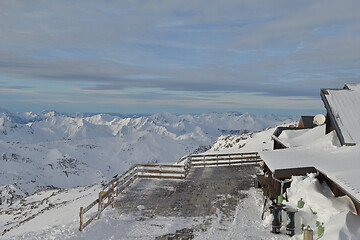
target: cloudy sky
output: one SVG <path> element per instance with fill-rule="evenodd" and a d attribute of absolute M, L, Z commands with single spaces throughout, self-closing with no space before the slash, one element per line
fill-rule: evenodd
<path fill-rule="evenodd" d="M 143 0 L 113 1 L 87 0 L 71 1 L 2 0 L 0 4 L 0 107 L 13 111 L 38 111 L 50 109 L 62 112 L 154 113 L 158 112 L 187 113 L 237 111 L 242 112 L 292 114 L 312 114 L 324 110 L 319 96 L 320 88 L 342 88 L 345 82 L 360 83 L 360 0 L 303 0 L 299 1 L 239 0 Z"/>

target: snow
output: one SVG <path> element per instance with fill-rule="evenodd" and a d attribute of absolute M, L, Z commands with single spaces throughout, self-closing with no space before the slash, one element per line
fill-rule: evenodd
<path fill-rule="evenodd" d="M 10 206 L 6 206 L 0 209 L 0 232 L 2 232 L 6 229 L 11 229 L 15 227 L 16 231 L 10 231 L 6 234 L 6 238 L 18 237 L 22 235 L 26 236 L 30 234 L 36 235 L 40 232 L 45 231 L 49 229 L 61 227 L 65 224 L 74 223 L 78 222 L 79 216 L 78 209 L 82 206 L 89 204 L 94 199 L 98 196 L 98 192 L 102 189 L 98 186 L 93 186 L 91 187 L 84 187 L 65 190 L 59 189 L 43 190 L 36 193 L 35 194 L 17 202 Z"/>
<path fill-rule="evenodd" d="M 324 136 L 325 130 L 323 126 L 308 130 L 293 131 L 284 131 L 280 138 L 293 148 L 273 152 L 271 137 L 276 128 L 270 128 L 264 131 L 257 132 L 267 127 L 294 120 L 273 116 L 257 116 L 233 113 L 219 114 L 187 115 L 157 114 L 152 116 L 132 117 L 125 118 L 101 114 L 93 116 L 78 114 L 70 116 L 48 111 L 38 115 L 33 113 L 15 114 L 0 110 L 0 187 L 2 204 L 0 206 L 0 232 L 2 239 L 150 239 L 162 236 L 170 237 L 180 230 L 198 228 L 190 234 L 196 239 L 290 239 L 285 234 L 285 226 L 280 235 L 271 234 L 271 215 L 267 211 L 265 221 L 260 220 L 263 202 L 262 192 L 253 188 L 245 192 L 247 197 L 239 201 L 233 217 L 228 219 L 217 211 L 211 217 L 168 217 L 154 216 L 145 220 L 143 214 L 147 209 L 144 205 L 137 206 L 137 212 L 130 214 L 120 214 L 110 207 L 103 212 L 100 220 L 93 221 L 83 232 L 79 232 L 79 208 L 86 206 L 97 198 L 102 188 L 99 183 L 107 182 L 116 174 L 123 172 L 136 163 L 159 162 L 174 162 L 182 156 L 197 150 L 199 146 L 212 144 L 216 138 L 222 134 L 237 133 L 241 135 L 221 135 L 207 153 L 259 152 L 272 170 L 305 166 L 313 166 L 341 185 L 352 196 L 360 199 L 359 181 L 359 164 L 353 164 L 360 152 L 360 146 L 340 147 L 334 132 Z M 296 208 L 298 199 L 303 198 L 305 202 L 304 208 L 299 210 L 296 216 L 297 225 L 296 234 L 292 239 L 302 239 L 301 223 L 309 225 L 316 231 L 316 221 L 324 222 L 325 232 L 323 239 L 360 239 L 360 217 L 354 214 L 354 206 L 348 197 L 334 197 L 327 185 L 319 183 L 313 174 L 305 177 L 293 177 L 291 186 L 288 190 L 289 202 L 284 202 L 287 206 Z M 257 133 L 241 133 L 245 130 L 252 130 Z M 93 214 L 91 209 L 87 216 Z"/>
<path fill-rule="evenodd" d="M 245 239 L 287 239 L 286 235 L 277 236 L 270 233 L 269 226 L 262 223 L 260 219 L 262 200 L 262 193 L 254 189 L 247 192 L 248 196 L 239 202 L 235 212 L 233 220 L 225 221 L 219 221 L 222 217 L 218 211 L 209 217 L 166 217 L 156 216 L 144 219 L 142 212 L 146 211 L 146 207 L 142 205 L 138 205 L 138 211 L 132 214 L 120 214 L 115 210 L 109 208 L 104 211 L 100 220 L 93 221 L 90 226 L 82 232 L 78 232 L 78 212 L 74 210 L 91 198 L 97 193 L 98 187 L 95 186 L 87 189 L 79 188 L 71 190 L 67 192 L 61 192 L 52 190 L 41 192 L 37 195 L 26 200 L 25 211 L 31 215 L 39 212 L 51 204 L 55 205 L 55 207 L 48 209 L 41 214 L 19 226 L 15 231 L 10 231 L 1 239 L 103 239 L 151 239 L 188 228 L 194 228 L 194 226 L 204 226 L 210 223 L 207 231 L 200 230 L 193 232 L 194 239 L 231 239 L 241 237 Z M 21 201 L 12 207 L 13 211 L 19 211 L 21 203 Z M 35 208 L 31 209 L 31 206 L 36 206 L 36 204 L 41 204 Z M 4 218 L 0 216 L 0 221 Z M 21 210 L 24 211 L 23 205 Z M 229 194 L 228 198 L 232 198 Z"/>
<path fill-rule="evenodd" d="M 115 175 L 123 172 L 135 164 L 153 162 L 175 162 L 184 155 L 205 149 L 219 136 L 225 132 L 232 131 L 258 131 L 290 119 L 284 117 L 271 115 L 257 116 L 249 114 L 229 113 L 212 113 L 197 115 L 176 115 L 168 113 L 161 113 L 150 116 L 132 117 L 122 117 L 105 114 L 90 115 L 80 114 L 61 114 L 54 111 L 45 111 L 39 114 L 31 113 L 11 113 L 5 110 L 0 113 L 0 186 L 13 186 L 16 190 L 16 194 L 23 196 L 27 194 L 31 194 L 44 187 L 51 186 L 63 188 L 69 188 L 107 182 Z"/>
<path fill-rule="evenodd" d="M 271 141 L 271 137 L 276 128 L 269 128 L 269 129 L 256 133 L 244 133 L 240 135 L 223 135 L 217 139 L 215 143 L 212 146 L 207 153 L 231 153 L 235 151 L 239 153 L 244 152 L 251 152 L 268 151 L 272 149 L 273 145 Z"/>
<path fill-rule="evenodd" d="M 208 152 L 215 152 L 222 153 L 238 151 L 252 150 L 257 149 L 260 155 L 272 172 L 278 169 L 287 169 L 305 167 L 314 167 L 326 175 L 338 184 L 350 195 L 356 199 L 360 199 L 360 166 L 353 161 L 358 158 L 360 151 L 360 146 L 345 146 L 341 147 L 335 131 L 325 135 L 325 126 L 319 126 L 312 129 L 296 130 L 286 130 L 279 136 L 281 140 L 292 148 L 277 150 L 271 150 L 272 146 L 271 136 L 275 129 L 271 129 L 255 134 L 245 134 L 238 136 L 222 136 L 218 140 Z M 298 214 L 298 218 L 297 222 L 310 222 L 316 234 L 317 230 L 315 225 L 316 221 L 321 221 L 325 223 L 325 233 L 322 239 L 360 239 L 360 217 L 355 215 L 356 211 L 352 202 L 349 197 L 334 197 L 327 185 L 318 183 L 313 174 L 307 177 L 294 177 L 291 186 L 288 190 L 289 201 L 288 206 L 293 207 L 297 207 L 297 202 L 301 197 L 308 203 Z M 302 239 L 301 231 L 298 227 L 297 233 L 292 239 Z M 269 215 L 264 224 L 271 225 L 271 218 Z M 311 211 L 317 212 L 316 217 Z"/>
<path fill-rule="evenodd" d="M 360 91 L 360 84 L 346 83 L 344 88 L 347 88 L 353 90 Z"/>
<path fill-rule="evenodd" d="M 284 235 L 277 235 L 270 233 L 270 225 L 261 221 L 260 219 L 262 207 L 262 192 L 256 190 L 253 188 L 249 191 L 247 191 L 248 197 L 240 200 L 237 207 L 234 215 L 234 219 L 228 221 L 228 222 L 220 222 L 221 216 L 214 216 L 215 220 L 211 224 L 210 228 L 205 232 L 198 232 L 194 239 L 198 240 L 213 239 L 267 239 L 271 240 L 282 239 L 288 239 L 288 236 Z"/>
<path fill-rule="evenodd" d="M 327 147 L 325 146 L 319 146 L 326 144 L 329 148 L 333 148 L 335 144 L 335 146 L 340 146 L 340 143 L 336 144 L 337 136 L 333 133 L 329 135 L 325 135 L 325 125 L 321 125 L 323 126 L 316 127 L 312 129 L 286 130 L 282 131 L 282 132 L 278 138 L 283 143 L 290 148 L 295 147 L 304 147 L 311 145 L 312 148 L 314 148 L 314 143 L 318 147 Z"/>
<path fill-rule="evenodd" d="M 324 236 L 328 237 L 325 239 L 334 240 L 342 239 L 351 240 L 356 240 L 360 239 L 360 220 L 359 216 L 356 215 L 350 212 L 345 212 L 345 211 L 340 213 L 335 217 L 330 220 L 327 225 L 327 230 L 324 235 Z"/>
<path fill-rule="evenodd" d="M 289 202 L 285 202 L 286 207 L 296 208 L 298 211 L 295 215 L 295 220 L 296 234 L 292 239 L 302 239 L 302 233 L 301 229 L 302 225 L 309 226 L 313 229 L 316 236 L 318 235 L 318 228 L 315 222 L 324 223 L 325 229 L 322 239 L 336 239 L 340 240 L 355 239 L 360 239 L 360 216 L 355 215 L 356 211 L 354 206 L 350 198 L 346 196 L 340 197 L 335 197 L 326 183 L 321 183 L 316 179 L 315 174 L 310 174 L 307 176 L 296 176 L 292 177 L 291 187 L 287 191 Z M 297 208 L 297 202 L 302 198 L 305 203 L 303 208 Z M 268 215 L 267 219 L 270 220 L 270 216 Z"/>
<path fill-rule="evenodd" d="M 354 159 L 357 159 L 360 153 L 360 146 L 347 146 L 339 147 L 335 131 L 332 132 L 327 135 L 324 135 L 324 126 L 320 126 L 313 129 L 307 130 L 297 130 L 293 132 L 287 131 L 282 139 L 288 139 L 287 136 L 294 137 L 294 139 L 289 140 L 290 144 L 297 146 L 292 148 L 265 152 L 260 152 L 260 155 L 272 172 L 282 169 L 288 169 L 306 167 L 314 167 L 329 177 L 347 191 L 347 193 L 355 198 L 360 200 L 360 176 L 358 173 L 360 172 L 360 168 L 359 164 L 354 164 Z M 305 145 L 297 145 L 301 143 Z"/>
<path fill-rule="evenodd" d="M 196 240 L 206 239 L 290 239 L 285 233 L 285 217 L 281 230 L 281 234 L 277 235 L 270 233 L 271 225 L 271 213 L 266 212 L 264 221 L 260 220 L 263 202 L 262 192 L 253 188 L 243 192 L 247 197 L 240 200 L 232 218 L 223 217 L 218 210 L 211 217 L 168 217 L 154 216 L 150 218 L 144 218 L 143 214 L 147 206 L 139 205 L 133 214 L 119 214 L 116 210 L 109 208 L 104 211 L 100 220 L 95 220 L 83 232 L 79 232 L 78 211 L 73 210 L 92 202 L 100 190 L 99 186 L 85 188 L 77 188 L 69 190 L 46 190 L 37 193 L 23 201 L 19 201 L 5 210 L 13 213 L 13 215 L 0 214 L 0 226 L 5 226 L 6 222 L 15 220 L 18 226 L 15 231 L 10 231 L 1 239 L 119 239 L 152 239 L 185 229 L 192 229 L 196 226 L 207 226 L 205 231 L 200 228 L 192 233 Z M 325 227 L 324 239 L 337 239 L 341 240 L 354 239 L 360 239 L 360 217 L 354 214 L 354 207 L 348 197 L 335 198 L 326 184 L 322 184 L 316 179 L 314 173 L 304 177 L 293 177 L 291 186 L 287 191 L 289 201 L 285 203 L 287 207 L 297 208 L 297 201 L 302 197 L 305 203 L 304 207 L 296 212 L 296 235 L 291 238 L 297 240 L 302 239 L 301 224 L 309 225 L 314 231 L 317 235 L 316 221 L 323 222 Z M 36 215 L 36 217 L 20 224 L 27 217 L 18 214 L 22 212 L 30 216 Z"/>

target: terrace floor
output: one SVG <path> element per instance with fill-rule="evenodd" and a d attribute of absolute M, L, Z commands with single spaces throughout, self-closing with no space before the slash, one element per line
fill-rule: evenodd
<path fill-rule="evenodd" d="M 115 206 L 120 213 L 130 214 L 141 211 L 138 217 L 138 221 L 144 221 L 158 216 L 171 217 L 190 217 L 195 218 L 199 217 L 205 219 L 200 224 L 192 229 L 184 229 L 171 235 L 165 235 L 156 239 L 191 239 L 193 235 L 193 231 L 206 231 L 206 227 L 211 223 L 211 219 L 205 217 L 217 214 L 221 217 L 220 221 L 231 221 L 234 217 L 234 213 L 239 201 L 247 196 L 246 191 L 250 189 L 254 184 L 254 177 L 258 168 L 254 165 L 240 165 L 242 166 L 192 168 L 186 180 L 139 179 L 130 186 L 116 201 Z"/>

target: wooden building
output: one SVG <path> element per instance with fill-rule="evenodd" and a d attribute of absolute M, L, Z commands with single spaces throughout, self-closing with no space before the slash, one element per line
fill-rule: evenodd
<path fill-rule="evenodd" d="M 294 128 L 285 128 L 279 127 L 274 133 L 272 137 L 276 151 L 270 151 L 259 153 L 264 162 L 264 176 L 259 176 L 259 182 L 270 187 L 270 191 L 265 192 L 274 198 L 280 194 L 281 188 L 279 181 L 291 178 L 292 176 L 305 175 L 309 173 L 316 173 L 319 181 L 327 183 L 333 192 L 335 196 L 340 196 L 347 195 L 353 202 L 359 216 L 360 214 L 360 166 L 359 162 L 360 148 L 360 106 L 360 84 L 346 84 L 343 89 L 322 89 L 320 94 L 327 112 L 325 126 L 321 126 L 314 128 L 311 123 L 311 116 L 306 116 L 302 117 L 298 127 Z M 310 136 L 316 136 L 315 140 L 309 137 L 309 142 L 301 142 L 307 147 L 297 147 L 290 143 L 280 136 L 284 131 L 289 136 L 296 136 L 297 132 L 300 135 L 308 132 Z M 338 139 L 338 148 L 334 147 L 334 149 L 325 148 L 319 152 L 320 147 L 316 148 L 317 144 L 320 145 L 323 141 L 327 141 L 329 145 L 336 144 L 334 139 Z M 291 184 L 285 184 L 283 188 L 287 188 Z M 306 129 L 305 131 L 298 131 Z"/>

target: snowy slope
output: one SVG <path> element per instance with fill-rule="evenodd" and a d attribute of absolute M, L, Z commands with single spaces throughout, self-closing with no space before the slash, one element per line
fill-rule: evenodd
<path fill-rule="evenodd" d="M 287 122 L 279 125 L 275 127 L 265 129 L 265 130 L 257 132 L 244 132 L 240 135 L 234 134 L 223 135 L 218 138 L 213 144 L 209 150 L 208 153 L 215 152 L 219 152 L 223 153 L 230 152 L 255 152 L 268 151 L 273 149 L 273 142 L 271 137 L 275 131 L 277 127 L 297 126 L 298 122 L 294 121 L 292 122 Z"/>
<path fill-rule="evenodd" d="M 55 185 L 66 188 L 75 183 L 81 185 L 81 180 L 86 179 L 85 186 L 93 177 L 93 182 L 105 181 L 116 172 L 140 160 L 150 161 L 173 162 L 177 159 L 176 154 L 182 155 L 195 149 L 201 144 L 205 145 L 213 138 L 227 131 L 218 130 L 220 125 L 213 125 L 209 123 L 219 124 L 231 115 L 207 114 L 206 124 L 197 116 L 183 115 L 180 120 L 186 125 L 183 132 L 178 132 L 182 124 L 178 124 L 179 116 L 168 114 L 159 114 L 147 117 L 123 118 L 104 115 L 78 117 L 69 119 L 65 116 L 53 116 L 39 122 L 32 123 L 30 128 L 44 139 L 57 136 L 56 134 L 68 134 L 66 139 L 63 135 L 54 140 L 44 140 L 34 139 L 34 143 L 18 140 L 18 142 L 7 142 L 0 139 L 0 148 L 10 152 L 17 151 L 25 156 L 5 153 L 7 160 L 0 159 L 1 169 L 5 166 L 8 172 L 2 171 L 2 175 L 9 177 L 12 173 L 22 183 L 15 186 L 8 184 L 0 188 L 5 199 L 9 199 L 8 192 L 22 188 L 35 189 L 52 181 Z M 79 223 L 78 210 L 80 206 L 86 206 L 96 198 L 101 185 L 68 189 L 57 189 L 53 187 L 39 191 L 28 197 L 15 201 L 10 205 L 4 202 L 0 207 L 0 231 L 4 239 L 151 239 L 199 224 L 210 219 L 154 216 L 148 221 L 141 221 L 141 209 L 132 215 L 120 214 L 109 207 L 104 212 L 100 221 L 95 221 L 83 232 L 78 231 Z M 357 239 L 360 235 L 359 225 L 360 218 L 352 213 L 353 209 L 347 199 L 334 198 L 326 185 L 319 187 L 319 183 L 311 177 L 295 177 L 289 191 L 289 205 L 295 207 L 299 198 L 303 197 L 306 202 L 306 207 L 298 213 L 298 218 L 312 221 L 311 228 L 315 228 L 315 220 L 325 221 L 325 239 Z M 265 221 L 260 221 L 261 208 L 263 203 L 261 193 L 252 188 L 248 193 L 248 197 L 238 203 L 233 221 L 221 222 L 217 212 L 212 216 L 206 231 L 194 232 L 195 239 L 234 239 L 240 237 L 246 239 L 290 239 L 285 234 L 275 235 L 270 233 L 271 216 L 267 212 Z M 270 128 L 265 131 L 235 135 L 221 135 L 208 152 L 226 152 L 271 151 L 272 147 L 271 135 L 276 128 Z M 15 129 L 8 128 L 14 122 L 8 121 L 6 129 L 12 135 L 29 125 L 21 125 Z M 294 138 L 287 136 L 289 141 L 298 137 L 296 144 L 302 143 L 306 133 L 299 132 Z M 79 129 L 84 122 L 92 129 L 79 130 L 73 126 L 76 122 Z M 324 202 L 331 203 L 324 212 L 322 209 Z M 301 230 L 292 239 L 302 239 Z M 37 133 L 48 128 L 49 135 Z M 319 212 L 318 217 L 310 212 L 312 208 Z M 102 137 L 96 139 L 97 130 Z M 227 128 L 228 132 L 239 128 Z M 228 122 L 239 121 L 229 118 Z M 8 181 L 5 176 L 0 181 Z M 27 182 L 23 179 L 35 178 Z M 117 157 L 117 162 L 111 159 Z M 185 130 L 191 128 L 193 132 Z M 214 130 L 214 135 L 209 134 Z M 112 164 L 109 169 L 107 164 Z M 28 173 L 28 178 L 24 177 Z"/>

